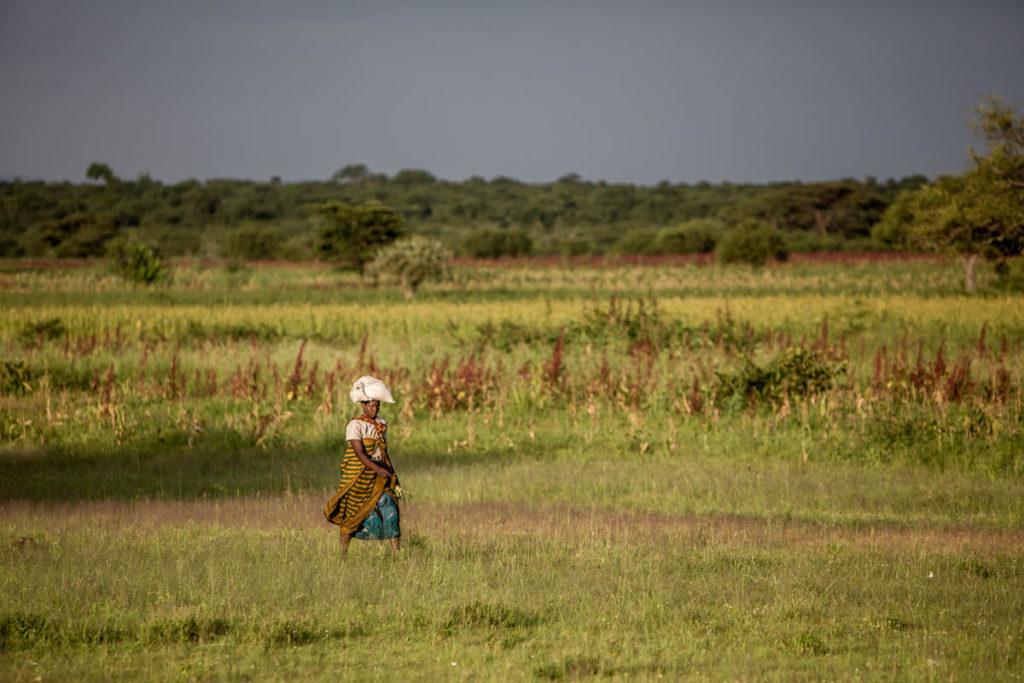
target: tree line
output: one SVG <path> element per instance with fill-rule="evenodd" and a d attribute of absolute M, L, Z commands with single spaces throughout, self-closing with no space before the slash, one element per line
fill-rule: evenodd
<path fill-rule="evenodd" d="M 532 255 L 678 254 L 715 251 L 719 260 L 759 263 L 797 251 L 905 249 L 948 251 L 964 256 L 966 288 L 973 290 L 977 260 L 994 259 L 1001 268 L 1024 247 L 1024 119 L 996 95 L 988 95 L 976 107 L 973 128 L 986 144 L 986 150 L 970 152 L 967 172 L 931 181 L 920 175 L 882 181 L 872 178 L 759 184 L 662 182 L 652 186 L 586 180 L 573 173 L 549 183 L 526 183 L 507 177 L 443 180 L 422 169 L 404 169 L 391 176 L 371 171 L 365 164 L 348 164 L 324 181 L 293 182 L 216 179 L 165 184 L 143 174 L 132 180 L 120 178 L 109 165 L 97 161 L 86 169 L 84 182 L 0 182 L 0 256 L 91 257 L 117 254 L 219 257 L 232 261 L 317 258 L 362 271 L 380 248 L 405 235 L 434 240 L 437 252 L 487 258 Z"/>
<path fill-rule="evenodd" d="M 164 254 L 253 259 L 305 259 L 318 256 L 317 233 L 326 206 L 378 203 L 397 212 L 406 231 L 440 240 L 459 255 L 483 257 L 628 253 L 656 254 L 709 251 L 726 229 L 751 219 L 765 222 L 785 235 L 790 248 L 799 251 L 878 248 L 871 240 L 871 229 L 901 192 L 927 182 L 920 176 L 885 181 L 849 179 L 814 183 L 785 182 L 765 184 L 712 183 L 639 185 L 584 180 L 572 174 L 550 183 L 526 183 L 504 177 L 455 181 L 441 180 L 426 171 L 407 169 L 390 176 L 369 171 L 363 164 L 345 166 L 326 181 L 289 182 L 216 179 L 163 184 L 143 174 L 134 179 L 121 179 L 107 164 L 96 163 L 87 168 L 87 182 L 0 182 L 0 256 L 86 257 L 104 255 L 107 242 L 126 232 L 159 247 Z"/>

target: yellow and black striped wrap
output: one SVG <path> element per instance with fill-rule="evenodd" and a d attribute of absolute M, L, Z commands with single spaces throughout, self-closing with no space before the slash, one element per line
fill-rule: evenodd
<path fill-rule="evenodd" d="M 339 526 L 342 534 L 354 534 L 373 509 L 383 492 L 391 490 L 395 480 L 394 476 L 385 479 L 376 475 L 374 471 L 364 465 L 357 455 L 351 443 L 347 443 L 341 466 L 341 480 L 337 491 L 326 503 L 324 513 L 328 521 Z M 366 453 L 372 453 L 380 445 L 383 458 L 382 464 L 387 470 L 392 470 L 383 439 L 364 438 L 363 442 Z"/>

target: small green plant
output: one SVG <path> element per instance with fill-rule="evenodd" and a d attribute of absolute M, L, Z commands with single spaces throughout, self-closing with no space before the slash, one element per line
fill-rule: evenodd
<path fill-rule="evenodd" d="M 442 624 L 441 630 L 445 633 L 450 634 L 462 628 L 473 630 L 487 628 L 499 630 L 522 628 L 528 628 L 536 625 L 539 621 L 538 616 L 498 603 L 491 604 L 476 601 L 452 609 L 449 613 L 447 620 Z"/>
<path fill-rule="evenodd" d="M 368 266 L 368 272 L 374 276 L 398 281 L 406 297 L 411 299 L 419 287 L 426 281 L 443 279 L 448 273 L 448 264 L 451 258 L 451 253 L 435 240 L 419 236 L 413 236 L 400 239 L 380 250 L 375 258 Z"/>
<path fill-rule="evenodd" d="M 38 374 L 22 361 L 5 361 L 0 361 L 0 395 L 21 395 L 29 393 L 33 390 L 33 386 Z"/>
<path fill-rule="evenodd" d="M 27 323 L 22 327 L 20 335 L 21 340 L 25 343 L 29 343 L 47 341 L 52 341 L 64 337 L 67 333 L 67 329 L 62 319 L 57 317 Z"/>
<path fill-rule="evenodd" d="M 228 634 L 232 627 L 228 620 L 221 618 L 204 618 L 193 616 L 189 616 L 184 618 L 159 620 L 151 624 L 148 630 L 147 639 L 152 643 L 176 643 L 187 644 L 210 640 Z"/>
<path fill-rule="evenodd" d="M 108 254 L 111 259 L 114 271 L 126 280 L 137 284 L 150 285 L 169 279 L 170 273 L 161 256 L 156 249 L 149 245 L 130 237 L 121 237 L 112 241 L 108 246 Z"/>
<path fill-rule="evenodd" d="M 47 637 L 49 633 L 49 625 L 45 618 L 34 614 L 10 613 L 0 617 L 0 651 L 30 646 Z"/>
<path fill-rule="evenodd" d="M 724 398 L 739 396 L 749 400 L 758 399 L 773 401 L 788 396 L 798 396 L 819 393 L 829 390 L 846 371 L 846 364 L 842 361 L 834 361 L 821 354 L 800 349 L 790 349 L 764 365 L 759 365 L 747 358 L 742 367 L 731 373 L 717 373 L 718 384 L 717 391 L 719 397 Z"/>

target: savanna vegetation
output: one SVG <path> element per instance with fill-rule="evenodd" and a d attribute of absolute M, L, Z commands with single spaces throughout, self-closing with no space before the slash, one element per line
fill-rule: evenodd
<path fill-rule="evenodd" d="M 391 176 L 369 172 L 363 165 L 348 166 L 330 180 L 294 182 L 221 179 L 191 180 L 168 184 L 144 176 L 123 180 L 103 164 L 103 173 L 84 183 L 0 182 L 0 256 L 102 257 L 110 240 L 126 233 L 159 248 L 164 255 L 243 260 L 304 260 L 331 257 L 332 241 L 323 231 L 338 233 L 339 220 L 359 221 L 360 214 L 345 214 L 346 207 L 381 206 L 394 211 L 405 231 L 439 240 L 459 255 L 483 258 L 530 255 L 661 254 L 708 252 L 727 229 L 747 219 L 765 221 L 784 233 L 792 251 L 875 250 L 891 248 L 871 238 L 871 230 L 901 191 L 922 186 L 924 177 L 758 185 L 719 183 L 637 185 L 585 180 L 571 174 L 550 183 L 525 183 L 510 178 L 442 180 L 425 171 L 403 170 Z M 701 232 L 702 240 L 678 239 L 678 232 Z"/>
<path fill-rule="evenodd" d="M 406 283 L 314 265 L 251 265 L 228 269 L 175 260 L 151 286 L 134 285 L 101 263 L 62 267 L 12 260 L 0 273 L 0 562 L 0 670 L 5 678 L 581 679 L 586 678 L 1018 678 L 1024 669 L 1020 621 L 1024 567 L 1024 299 L 989 262 L 978 263 L 976 295 L 964 296 L 959 262 L 941 257 L 794 256 L 767 267 L 713 265 L 700 258 L 455 263 L 441 282 L 420 282 L 415 299 L 402 295 Z M 335 485 L 351 380 L 367 371 L 389 382 L 399 402 L 385 411 L 404 488 L 404 557 L 391 561 L 382 546 L 358 545 L 345 565 L 320 507 Z"/>
<path fill-rule="evenodd" d="M 633 186 L 586 181 L 572 174 L 546 185 L 508 179 L 445 181 L 417 169 L 386 176 L 349 164 L 325 182 L 124 180 L 101 162 L 87 168 L 88 183 L 0 183 L 0 255 L 0 323 L 0 679 L 586 679 L 1019 679 L 1024 671 L 1024 325 L 1024 195 L 1024 122 L 994 96 L 980 105 L 975 123 L 986 144 L 960 177 L 808 183 Z M 351 380 L 369 372 L 388 382 L 399 401 L 384 410 L 403 487 L 403 555 L 395 560 L 374 544 L 358 545 L 344 564 L 320 508 L 337 482 Z"/>

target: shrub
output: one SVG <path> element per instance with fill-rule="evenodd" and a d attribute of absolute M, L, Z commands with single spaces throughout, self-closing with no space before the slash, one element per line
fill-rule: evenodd
<path fill-rule="evenodd" d="M 222 246 L 222 254 L 230 261 L 245 261 L 271 259 L 277 256 L 282 237 L 275 229 L 260 225 L 249 224 L 228 232 L 224 239 Z"/>
<path fill-rule="evenodd" d="M 658 231 L 653 228 L 633 228 L 623 232 L 613 244 L 612 251 L 617 254 L 642 255 L 657 255 L 662 254 Z"/>
<path fill-rule="evenodd" d="M 46 223 L 40 228 L 40 239 L 59 257 L 83 258 L 103 255 L 107 244 L 118 235 L 118 227 L 111 216 L 106 214 L 99 215 L 87 212 L 76 212 Z"/>
<path fill-rule="evenodd" d="M 150 285 L 169 278 L 170 273 L 156 249 L 131 237 L 120 237 L 108 243 L 108 254 L 111 259 L 113 268 L 116 273 L 128 281 L 139 284 Z"/>
<path fill-rule="evenodd" d="M 20 257 L 25 255 L 26 251 L 23 245 L 16 239 L 12 237 L 0 236 L 0 258 Z"/>
<path fill-rule="evenodd" d="M 533 252 L 533 242 L 525 231 L 517 229 L 508 229 L 486 228 L 472 233 L 464 242 L 464 247 L 468 255 L 478 258 L 495 258 L 525 256 Z"/>
<path fill-rule="evenodd" d="M 765 222 L 754 219 L 748 219 L 739 223 L 723 235 L 716 248 L 716 257 L 722 264 L 737 263 L 745 263 L 757 266 L 764 265 L 771 258 L 782 260 L 788 259 L 788 251 L 781 235 L 775 228 Z"/>
<path fill-rule="evenodd" d="M 29 343 L 55 340 L 64 337 L 67 333 L 67 328 L 60 317 L 44 319 L 39 321 L 26 323 L 21 330 L 19 336 L 22 342 Z"/>
<path fill-rule="evenodd" d="M 2 360 L 0 364 L 0 395 L 19 395 L 30 393 L 39 374 L 22 361 L 12 361 Z"/>
<path fill-rule="evenodd" d="M 411 236 L 399 240 L 381 249 L 367 268 L 368 272 L 375 277 L 398 280 L 407 298 L 411 298 L 422 283 L 431 280 L 440 280 L 448 274 L 448 263 L 452 255 L 440 242 L 420 236 Z"/>
<path fill-rule="evenodd" d="M 677 227 L 664 229 L 657 235 L 660 253 L 673 254 L 708 253 L 714 251 L 719 237 L 724 231 L 724 226 L 718 221 L 710 219 L 695 219 L 681 224 Z"/>
<path fill-rule="evenodd" d="M 772 401 L 787 396 L 798 396 L 819 393 L 831 389 L 846 370 L 845 361 L 834 361 L 819 354 L 799 349 L 790 349 L 765 365 L 760 366 L 747 359 L 743 367 L 732 373 L 717 373 L 718 394 L 722 399 L 740 395 L 748 400 L 759 399 Z"/>

